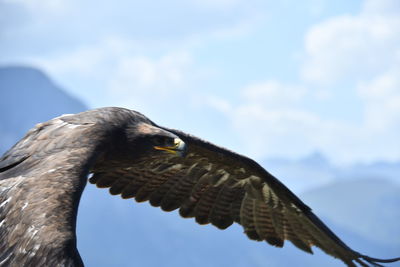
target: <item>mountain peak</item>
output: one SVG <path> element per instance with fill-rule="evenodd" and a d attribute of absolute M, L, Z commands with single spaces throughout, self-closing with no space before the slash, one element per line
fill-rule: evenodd
<path fill-rule="evenodd" d="M 5 66 L 0 68 L 0 114 L 3 114 L 0 118 L 0 137 L 3 141 L 0 145 L 0 151 L 11 146 L 13 142 L 6 140 L 18 140 L 25 132 L 36 124 L 48 120 L 65 113 L 76 113 L 88 109 L 81 101 L 68 94 L 48 77 L 44 72 L 37 68 L 22 66 Z"/>

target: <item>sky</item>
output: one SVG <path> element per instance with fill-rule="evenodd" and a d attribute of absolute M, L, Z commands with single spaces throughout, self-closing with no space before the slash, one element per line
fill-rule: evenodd
<path fill-rule="evenodd" d="M 400 0 L 361 0 L 349 1 L 307 0 L 303 1 L 235 0 L 106 1 L 50 0 L 0 0 L 0 65 L 28 65 L 42 69 L 71 94 L 81 99 L 92 108 L 104 106 L 120 106 L 140 111 L 160 125 L 183 130 L 257 159 L 272 157 L 298 158 L 317 151 L 324 153 L 336 164 L 378 161 L 399 161 L 400 155 Z"/>

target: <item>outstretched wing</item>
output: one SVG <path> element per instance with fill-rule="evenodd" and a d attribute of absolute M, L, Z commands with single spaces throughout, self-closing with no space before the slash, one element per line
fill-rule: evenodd
<path fill-rule="evenodd" d="M 67 123 L 58 118 L 48 122 L 40 124 L 28 132 L 26 136 L 0 158 L 0 266 L 84 266 L 76 248 L 75 225 L 79 200 L 83 189 L 86 183 L 86 178 L 89 170 L 88 163 L 93 151 L 93 146 L 83 140 L 86 135 L 95 140 L 94 134 L 88 135 L 89 128 L 81 125 L 75 125 Z"/>
<path fill-rule="evenodd" d="M 247 236 L 252 240 L 265 241 L 274 246 L 282 247 L 285 240 L 289 240 L 297 247 L 312 254 L 311 246 L 317 246 L 327 253 L 341 260 L 349 266 L 356 266 L 357 262 L 360 266 L 378 265 L 377 262 L 391 262 L 399 259 L 386 260 L 374 259 L 361 254 L 351 249 L 338 238 L 327 226 L 312 213 L 311 209 L 278 180 L 259 165 L 255 161 L 176 130 L 166 129 L 180 137 L 188 145 L 188 151 L 186 157 L 142 157 L 130 167 L 121 168 L 115 167 L 94 169 L 90 182 L 102 188 L 110 187 L 110 193 L 114 195 L 120 194 L 123 198 L 135 198 L 138 202 L 149 201 L 152 206 L 160 207 L 165 211 L 171 211 L 179 208 L 180 215 L 188 219 L 192 217 L 200 224 L 206 224 L 210 223 L 221 229 L 225 229 L 235 222 L 242 225 Z"/>

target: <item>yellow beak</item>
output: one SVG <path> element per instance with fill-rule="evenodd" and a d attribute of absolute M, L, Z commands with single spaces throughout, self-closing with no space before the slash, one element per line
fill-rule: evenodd
<path fill-rule="evenodd" d="M 175 138 L 174 141 L 174 145 L 172 146 L 164 146 L 166 147 L 158 146 L 154 146 L 154 149 L 158 150 L 162 150 L 170 153 L 175 154 L 182 156 L 183 156 L 186 150 L 186 145 L 181 139 L 177 138 Z"/>

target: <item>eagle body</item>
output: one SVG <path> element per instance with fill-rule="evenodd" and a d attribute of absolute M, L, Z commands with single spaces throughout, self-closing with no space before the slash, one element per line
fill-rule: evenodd
<path fill-rule="evenodd" d="M 37 125 L 0 158 L 0 266 L 84 266 L 76 247 L 76 220 L 79 201 L 87 180 L 101 188 L 108 188 L 111 194 L 120 196 L 125 199 L 132 198 L 139 202 L 147 202 L 168 212 L 177 209 L 183 218 L 194 218 L 198 224 L 211 224 L 221 229 L 225 229 L 234 223 L 242 224 L 246 235 L 252 240 L 265 241 L 273 246 L 282 247 L 287 239 L 300 249 L 312 253 L 311 247 L 316 246 L 349 266 L 380 266 L 379 263 L 396 261 L 400 258 L 385 260 L 368 257 L 349 248 L 321 221 L 313 214 L 312 210 L 276 178 L 251 159 L 182 132 L 159 126 L 140 113 L 122 108 L 102 108 L 72 115 L 65 115 Z"/>

